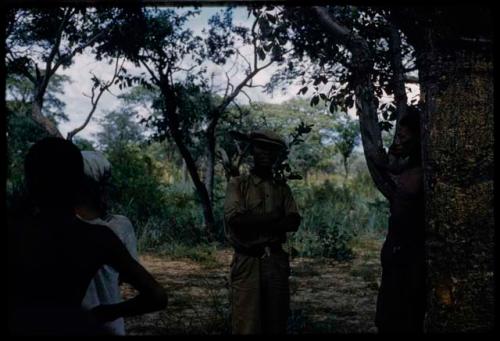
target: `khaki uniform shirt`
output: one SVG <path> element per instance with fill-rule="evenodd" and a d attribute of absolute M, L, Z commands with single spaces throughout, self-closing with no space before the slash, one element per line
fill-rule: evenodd
<path fill-rule="evenodd" d="M 249 248 L 253 246 L 276 242 L 282 243 L 286 241 L 286 232 L 279 233 L 268 231 L 259 232 L 257 228 L 250 231 L 240 231 L 240 233 L 235 233 L 234 229 L 229 223 L 230 219 L 238 214 L 243 214 L 249 212 L 256 215 L 260 215 L 266 213 L 279 212 L 283 218 L 292 213 L 298 213 L 297 206 L 290 189 L 287 184 L 270 180 L 265 180 L 254 174 L 233 177 L 228 184 L 226 194 L 224 209 L 225 233 L 226 237 L 234 247 L 238 247 Z"/>

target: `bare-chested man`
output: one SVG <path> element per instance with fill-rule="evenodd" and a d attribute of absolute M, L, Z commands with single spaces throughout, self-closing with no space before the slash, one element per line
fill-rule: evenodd
<path fill-rule="evenodd" d="M 386 172 L 385 176 L 389 179 L 392 189 L 388 198 L 390 202 L 390 213 L 388 233 L 381 252 L 381 261 L 383 270 L 381 286 L 379 290 L 377 303 L 376 322 L 379 332 L 422 332 L 425 307 L 424 242 L 424 216 L 423 173 L 421 164 L 420 145 L 419 113 L 417 109 L 410 107 L 407 114 L 401 118 L 399 128 L 394 142 L 389 151 L 392 156 L 404 161 L 404 166 Z"/>

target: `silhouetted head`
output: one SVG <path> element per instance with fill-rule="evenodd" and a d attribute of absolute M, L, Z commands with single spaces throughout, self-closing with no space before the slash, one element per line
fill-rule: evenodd
<path fill-rule="evenodd" d="M 250 133 L 250 139 L 252 147 L 251 149 L 251 153 L 254 159 L 254 163 L 256 168 L 265 169 L 271 169 L 276 162 L 281 152 L 286 148 L 286 144 L 284 140 L 277 134 L 271 131 L 263 130 L 258 131 Z"/>
<path fill-rule="evenodd" d="M 417 107 L 411 106 L 408 107 L 406 115 L 401 118 L 399 124 L 399 128 L 396 134 L 393 145 L 391 147 L 391 153 L 399 157 L 410 157 L 416 160 L 420 160 L 420 111 Z"/>
<path fill-rule="evenodd" d="M 25 161 L 25 179 L 28 190 L 36 205 L 43 211 L 55 211 L 62 212 L 72 210 L 75 202 L 77 192 L 83 180 L 83 160 L 79 149 L 69 141 L 61 138 L 48 137 L 41 140 L 36 143 L 29 149 Z"/>

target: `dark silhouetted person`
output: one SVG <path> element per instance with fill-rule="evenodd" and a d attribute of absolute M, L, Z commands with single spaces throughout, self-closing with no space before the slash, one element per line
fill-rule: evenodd
<path fill-rule="evenodd" d="M 280 136 L 270 131 L 257 131 L 250 134 L 251 150 L 254 160 L 254 167 L 249 175 L 233 177 L 228 184 L 224 206 L 226 235 L 235 250 L 230 271 L 232 311 L 232 334 L 286 334 L 290 300 L 289 283 L 290 268 L 289 255 L 281 248 L 286 239 L 286 232 L 297 231 L 301 218 L 289 186 L 285 183 L 274 179 L 272 168 L 278 158 L 279 153 L 287 146 Z"/>
<path fill-rule="evenodd" d="M 79 193 L 76 211 L 78 217 L 91 224 L 109 227 L 123 243 L 134 259 L 138 261 L 137 246 L 137 241 L 134 229 L 132 224 L 128 218 L 122 215 L 112 214 L 108 212 L 108 190 L 111 173 L 111 165 L 101 152 L 93 151 L 82 151 L 84 166 L 84 174 L 85 176 L 83 190 Z M 104 265 L 96 274 L 90 284 L 83 300 L 82 305 L 85 309 L 91 309 L 102 304 L 114 304 L 123 301 L 119 284 L 119 275 L 117 271 L 108 265 Z M 125 325 L 123 317 L 118 319 L 105 323 L 104 328 L 114 335 L 125 335 Z"/>
<path fill-rule="evenodd" d="M 167 299 L 165 291 L 143 267 L 133 259 L 123 244 L 109 228 L 88 224 L 77 218 L 74 212 L 74 208 L 77 192 L 83 184 L 83 161 L 79 149 L 70 142 L 59 138 L 47 138 L 38 142 L 30 148 L 25 161 L 25 178 L 28 190 L 34 203 L 38 209 L 38 213 L 31 219 L 16 222 L 15 249 L 9 256 L 14 257 L 16 267 L 13 280 L 13 297 L 9 303 L 9 327 L 11 334 L 41 334 L 56 335 L 99 334 L 104 332 L 98 326 L 107 321 L 112 321 L 120 317 L 136 315 L 163 309 L 166 305 Z M 139 291 L 138 295 L 132 299 L 116 304 L 100 305 L 87 312 L 81 308 L 82 301 L 91 280 L 97 272 L 105 264 L 111 266 L 129 283 Z"/>
<path fill-rule="evenodd" d="M 393 156 L 403 161 L 397 169 L 393 169 L 385 175 L 391 179 L 392 194 L 389 198 L 390 208 L 389 229 L 381 252 L 382 278 L 377 301 L 376 324 L 380 333 L 397 332 L 409 332 L 422 333 L 425 310 L 424 237 L 424 210 L 423 173 L 421 163 L 419 111 L 415 108 L 410 107 L 407 114 L 401 118 L 399 129 L 394 142 L 389 151 Z"/>

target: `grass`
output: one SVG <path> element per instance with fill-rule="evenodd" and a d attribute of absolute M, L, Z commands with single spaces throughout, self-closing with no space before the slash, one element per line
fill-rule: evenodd
<path fill-rule="evenodd" d="M 156 250 L 159 255 L 165 256 L 173 260 L 180 259 L 188 259 L 200 264 L 203 268 L 208 269 L 216 268 L 220 265 L 216 257 L 217 246 L 215 243 L 211 244 L 201 244 L 194 246 L 184 244 L 180 243 L 164 243 Z"/>

